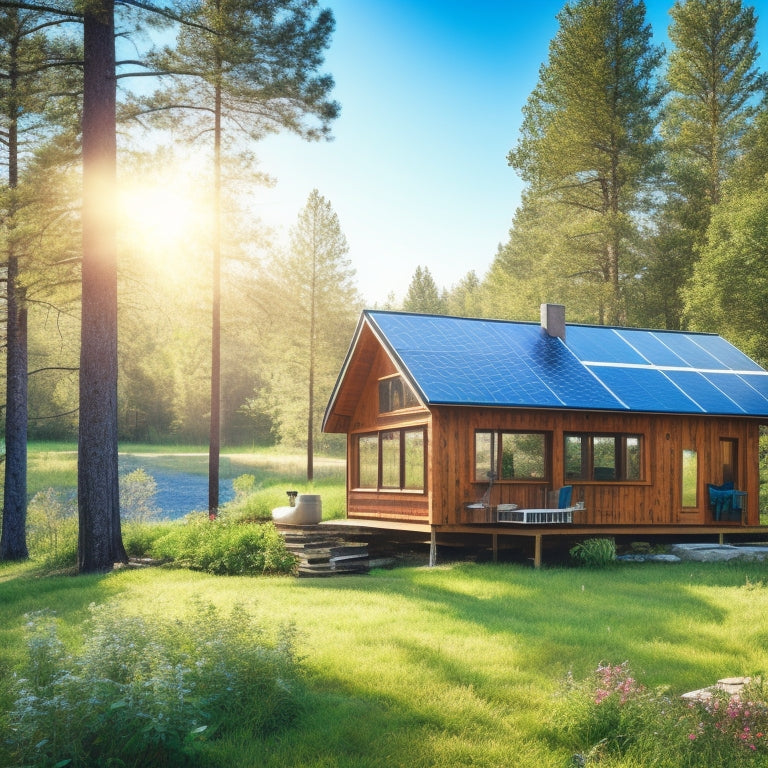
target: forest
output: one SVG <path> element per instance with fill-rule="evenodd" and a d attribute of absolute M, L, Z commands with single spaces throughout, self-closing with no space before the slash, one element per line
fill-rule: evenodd
<path fill-rule="evenodd" d="M 249 214 L 249 197 L 269 172 L 258 167 L 259 139 L 285 130 L 312 142 L 330 137 L 341 106 L 333 100 L 334 77 L 323 71 L 336 20 L 313 0 L 196 0 L 190 3 L 95 0 L 41 3 L 0 0 L 0 144 L 7 173 L 0 190 L 5 382 L 6 507 L 22 497 L 26 440 L 80 440 L 83 490 L 88 476 L 113 473 L 95 458 L 116 453 L 118 441 L 143 441 L 240 445 L 284 444 L 331 449 L 341 447 L 319 432 L 322 415 L 365 299 L 358 292 L 342 224 L 321 190 L 312 190 L 285 244 Z M 719 332 L 765 364 L 768 248 L 768 75 L 759 65 L 756 9 L 738 0 L 679 0 L 670 7 L 669 51 L 655 44 L 642 0 L 576 0 L 563 4 L 545 62 L 523 110 L 518 136 L 511 135 L 508 163 L 526 184 L 508 234 L 484 275 L 471 268 L 458 284 L 440 289 L 426 267 L 417 267 L 402 301 L 393 296 L 384 309 L 532 320 L 543 301 L 567 304 L 569 321 Z M 105 488 L 101 506 L 116 503 Z"/>

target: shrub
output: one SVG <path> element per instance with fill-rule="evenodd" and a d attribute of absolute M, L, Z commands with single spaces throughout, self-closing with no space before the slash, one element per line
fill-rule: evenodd
<path fill-rule="evenodd" d="M 120 510 L 122 521 L 139 522 L 147 522 L 158 518 L 161 510 L 153 503 L 157 492 L 157 484 L 154 478 L 143 469 L 139 468 L 121 476 L 119 481 L 120 499 Z"/>
<path fill-rule="evenodd" d="M 569 550 L 570 555 L 575 561 L 581 565 L 589 567 L 604 567 L 611 564 L 615 561 L 616 553 L 615 541 L 611 538 L 591 538 L 579 543 Z"/>
<path fill-rule="evenodd" d="M 141 558 L 150 556 L 154 542 L 167 533 L 174 527 L 175 523 L 168 521 L 160 522 L 127 522 L 122 525 L 122 538 L 127 554 L 131 557 Z"/>
<path fill-rule="evenodd" d="M 293 630 L 282 629 L 275 640 L 267 641 L 264 630 L 240 607 L 223 616 L 214 606 L 197 606 L 189 618 L 178 620 L 126 616 L 119 605 L 93 606 L 81 652 L 70 655 L 59 638 L 54 615 L 43 612 L 28 616 L 28 661 L 15 680 L 15 699 L 10 716 L 9 744 L 19 764 L 31 766 L 160 766 L 187 765 L 202 739 L 210 739 L 232 727 L 248 727 L 255 737 L 288 725 L 298 710 L 299 663 L 293 648 Z"/>
<path fill-rule="evenodd" d="M 45 567 L 54 569 L 73 566 L 77 561 L 78 526 L 75 500 L 72 495 L 63 493 L 52 488 L 48 488 L 35 494 L 28 504 L 27 517 L 27 535 L 30 554 L 41 561 Z"/>
<path fill-rule="evenodd" d="M 193 569 L 221 575 L 237 575 L 275 573 L 290 573 L 295 567 L 295 558 L 287 550 L 283 539 L 272 524 L 242 523 L 229 521 L 224 514 L 212 521 L 205 515 L 194 513 L 155 541 L 149 550 L 153 557 L 170 560 Z"/>
<path fill-rule="evenodd" d="M 651 691 L 637 682 L 626 663 L 618 665 L 601 664 L 593 674 L 583 681 L 576 681 L 570 676 L 554 709 L 551 726 L 557 741 L 575 751 L 571 765 L 641 765 L 645 767 L 676 768 L 683 766 L 690 768 L 745 768 L 749 766 L 764 766 L 768 752 L 768 708 L 764 691 L 759 687 L 745 688 L 737 698 L 718 691 L 707 701 L 688 701 L 669 696 L 662 690 Z"/>

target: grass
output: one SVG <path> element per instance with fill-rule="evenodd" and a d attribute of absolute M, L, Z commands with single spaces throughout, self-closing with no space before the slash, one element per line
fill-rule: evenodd
<path fill-rule="evenodd" d="M 218 578 L 174 569 L 123 570 L 103 576 L 41 578 L 32 564 L 0 566 L 0 680 L 21 659 L 23 613 L 53 606 L 65 624 L 66 636 L 75 644 L 89 604 L 118 601 L 124 611 L 184 615 L 197 598 L 223 608 L 242 603 L 264 625 L 294 624 L 309 686 L 304 709 L 295 725 L 279 735 L 254 740 L 241 730 L 209 746 L 209 766 L 339 768 L 506 766 L 561 768 L 571 756 L 551 738 L 550 718 L 554 699 L 568 671 L 582 678 L 603 662 L 629 662 L 637 677 L 647 686 L 668 686 L 673 695 L 701 687 L 725 676 L 765 674 L 768 649 L 768 595 L 765 566 L 754 564 L 625 565 L 608 570 L 530 569 L 522 566 L 461 564 L 432 568 L 408 568 L 326 580 L 282 578 Z"/>

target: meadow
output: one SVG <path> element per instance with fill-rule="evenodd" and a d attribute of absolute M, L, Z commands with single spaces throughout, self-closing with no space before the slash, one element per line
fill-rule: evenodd
<path fill-rule="evenodd" d="M 92 605 L 105 606 L 121 616 L 191 620 L 202 603 L 227 612 L 236 605 L 248 612 L 268 635 L 290 628 L 301 669 L 298 710 L 277 729 L 256 733 L 246 718 L 237 717 L 197 752 L 194 765 L 248 768 L 452 768 L 462 766 L 544 768 L 599 764 L 611 768 L 752 765 L 738 742 L 729 742 L 728 751 L 702 757 L 694 748 L 704 740 L 691 730 L 679 703 L 679 694 L 708 685 L 723 677 L 764 675 L 768 652 L 768 567 L 760 564 L 625 564 L 602 569 L 555 567 L 534 570 L 526 565 L 457 562 L 433 567 L 406 567 L 327 579 L 297 579 L 291 576 L 221 577 L 169 566 L 119 570 L 100 576 L 51 575 L 34 561 L 0 567 L 0 713 L 12 707 L 10 681 L 26 661 L 26 615 L 44 608 L 56 611 L 62 642 L 73 650 L 87 644 Z M 562 709 L 573 682 L 589 678 L 599 666 L 625 664 L 645 691 L 654 691 L 654 711 L 632 724 L 639 733 L 668 727 L 678 749 L 670 758 L 657 743 L 598 753 L 589 750 L 596 737 L 563 727 L 578 709 Z M 618 719 L 623 744 L 627 739 L 627 723 Z M 581 704 L 595 714 L 590 692 Z M 0 764 L 15 764 L 0 750 Z"/>

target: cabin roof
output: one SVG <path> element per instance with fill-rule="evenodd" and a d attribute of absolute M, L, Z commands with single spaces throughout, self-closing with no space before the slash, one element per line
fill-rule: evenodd
<path fill-rule="evenodd" d="M 506 321 L 366 310 L 363 314 L 326 412 L 324 428 L 345 399 L 349 405 L 357 387 L 346 380 L 359 359 L 370 359 L 373 336 L 426 405 L 442 405 L 542 408 L 761 417 L 768 417 L 768 372 L 726 340 L 714 334 L 566 324 L 564 338 L 549 335 L 538 323 Z M 360 374 L 352 378 L 360 385 Z"/>

